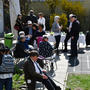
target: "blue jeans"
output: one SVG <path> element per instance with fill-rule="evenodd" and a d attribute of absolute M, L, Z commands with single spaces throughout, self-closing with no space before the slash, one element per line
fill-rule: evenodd
<path fill-rule="evenodd" d="M 12 90 L 12 78 L 7 78 L 9 79 L 0 79 L 0 90 L 3 90 L 3 86 L 5 86 L 5 90 Z"/>

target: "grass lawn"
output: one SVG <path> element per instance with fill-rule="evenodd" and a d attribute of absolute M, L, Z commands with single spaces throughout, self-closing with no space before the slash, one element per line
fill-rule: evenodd
<path fill-rule="evenodd" d="M 81 90 L 90 90 L 90 75 L 86 74 L 71 74 L 68 76 L 67 85 L 68 87 L 72 89 L 70 90 L 74 90 L 75 88 L 81 88 Z M 67 88 L 66 90 L 68 90 Z M 78 90 L 80 89 L 76 89 Z"/>

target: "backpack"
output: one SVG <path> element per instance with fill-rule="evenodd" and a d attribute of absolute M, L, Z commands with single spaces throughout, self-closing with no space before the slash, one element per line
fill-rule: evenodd
<path fill-rule="evenodd" d="M 3 55 L 2 62 L 2 64 L 0 66 L 0 73 L 13 73 L 14 71 L 14 60 L 12 56 L 8 54 L 9 55 Z"/>

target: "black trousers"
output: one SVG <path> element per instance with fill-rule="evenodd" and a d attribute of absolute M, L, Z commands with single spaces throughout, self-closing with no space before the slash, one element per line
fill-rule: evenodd
<path fill-rule="evenodd" d="M 71 55 L 73 56 L 77 56 L 77 43 L 79 36 L 80 35 L 76 36 L 75 35 L 74 39 L 71 39 Z"/>
<path fill-rule="evenodd" d="M 61 35 L 58 35 L 56 36 L 55 37 L 56 42 L 55 49 L 58 49 L 60 42 Z"/>
<path fill-rule="evenodd" d="M 65 49 L 66 51 L 67 49 L 67 43 L 71 36 L 69 32 L 68 32 L 64 41 Z"/>
<path fill-rule="evenodd" d="M 35 81 L 38 81 L 43 83 L 48 90 L 56 90 L 57 86 L 56 85 L 50 77 L 48 77 L 48 76 L 45 72 L 44 74 L 49 78 L 47 79 L 37 79 L 36 77 Z M 35 82 L 30 83 L 32 84 L 27 84 L 28 86 L 28 90 L 35 90 Z"/>

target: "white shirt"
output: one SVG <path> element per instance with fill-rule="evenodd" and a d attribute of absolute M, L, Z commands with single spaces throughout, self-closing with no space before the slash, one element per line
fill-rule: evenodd
<path fill-rule="evenodd" d="M 36 71 L 36 73 L 40 74 L 40 70 L 43 71 L 42 68 L 40 66 L 37 62 L 35 62 L 32 60 L 32 62 L 34 63 L 34 66 L 35 66 L 35 71 Z M 39 70 L 38 67 L 41 69 Z M 37 65 L 39 66 L 37 67 Z M 36 65 L 37 64 L 37 65 Z"/>
<path fill-rule="evenodd" d="M 13 74 L 11 73 L 9 74 L 0 74 L 0 79 L 3 79 L 12 78 Z"/>
<path fill-rule="evenodd" d="M 72 22 L 70 22 L 69 29 L 69 33 L 71 30 L 72 26 Z"/>
<path fill-rule="evenodd" d="M 44 26 L 44 30 L 43 28 L 44 32 L 46 28 L 45 25 L 45 18 L 43 17 L 38 19 L 38 24 L 43 24 Z"/>

